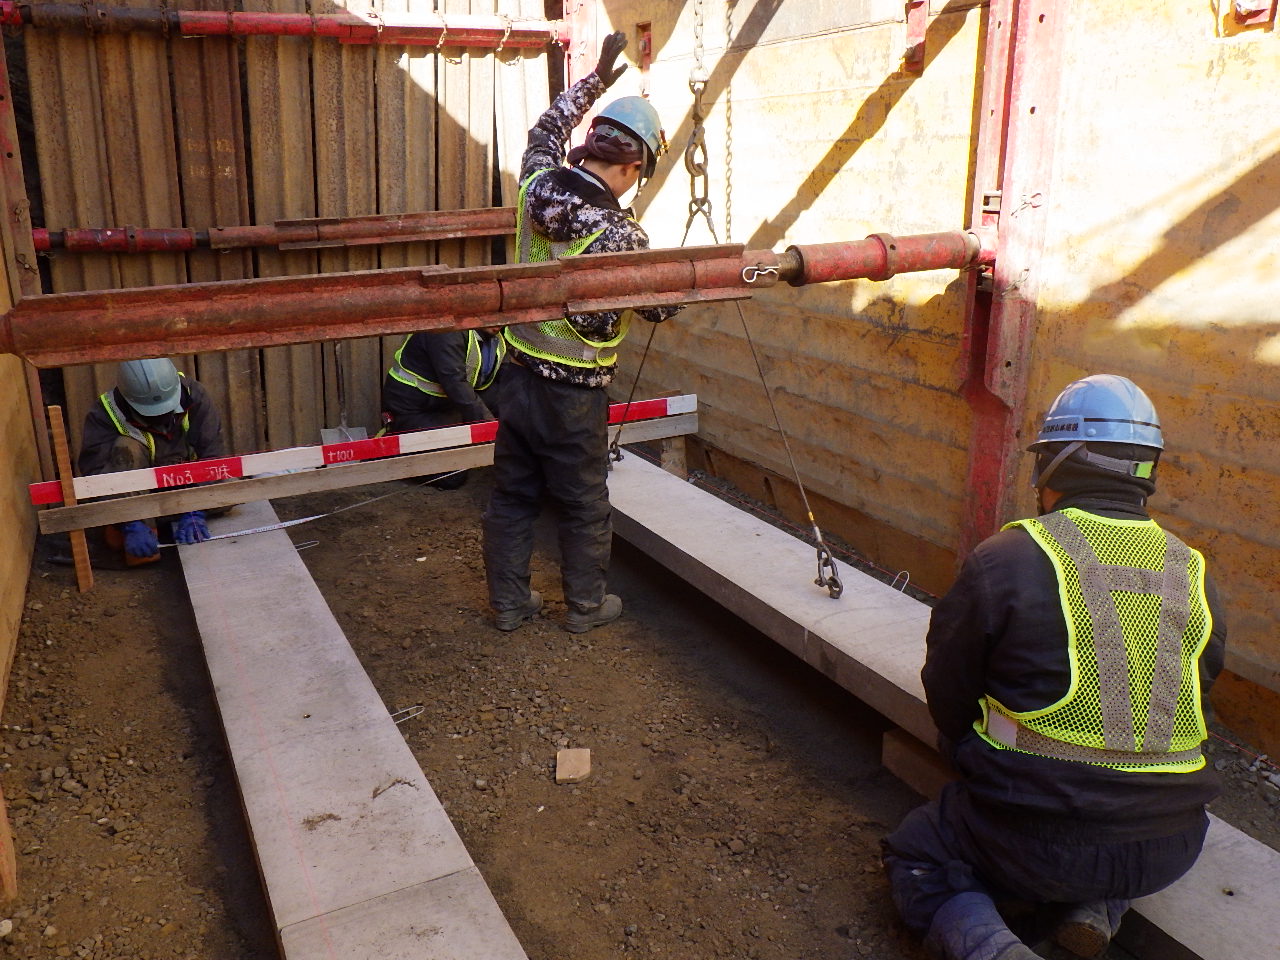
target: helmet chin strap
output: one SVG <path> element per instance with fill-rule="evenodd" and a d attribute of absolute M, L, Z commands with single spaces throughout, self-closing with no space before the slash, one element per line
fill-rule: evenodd
<path fill-rule="evenodd" d="M 1076 451 L 1085 446 L 1084 441 L 1077 440 L 1070 443 L 1058 453 L 1043 471 L 1036 469 L 1033 479 L 1033 486 L 1038 490 L 1043 491 L 1047 486 L 1050 479 L 1061 463 L 1069 457 Z"/>

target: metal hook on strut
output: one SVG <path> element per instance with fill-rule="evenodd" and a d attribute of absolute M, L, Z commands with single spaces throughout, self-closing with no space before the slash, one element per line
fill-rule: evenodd
<path fill-rule="evenodd" d="M 843 591 L 843 586 L 838 574 L 834 560 L 829 550 L 823 542 L 819 541 L 817 552 L 818 575 L 814 582 L 819 586 L 827 589 L 831 598 L 836 599 L 840 597 Z"/>

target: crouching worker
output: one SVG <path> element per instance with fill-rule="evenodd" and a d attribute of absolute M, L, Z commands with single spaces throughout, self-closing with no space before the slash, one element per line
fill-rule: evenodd
<path fill-rule="evenodd" d="M 461 331 L 420 332 L 408 335 L 397 351 L 385 377 L 382 390 L 384 433 L 399 433 L 495 419 L 497 411 L 497 385 L 506 353 L 506 344 L 499 331 L 483 328 Z M 432 480 L 440 489 L 456 489 L 466 482 L 467 470 L 438 475 Z"/>
<path fill-rule="evenodd" d="M 1032 447 L 1041 516 L 1010 524 L 968 556 L 955 584 L 932 611 L 922 678 L 942 748 L 961 775 L 936 800 L 912 812 L 885 842 L 884 860 L 893 899 L 907 925 L 947 960 L 1028 960 L 1039 956 L 1010 930 L 996 903 L 1033 903 L 1039 930 L 1026 932 L 1029 942 L 1051 934 L 1060 946 L 1084 958 L 1104 952 L 1131 900 L 1160 890 L 1180 878 L 1197 860 L 1207 828 L 1205 806 L 1220 790 L 1216 774 L 1202 754 L 1210 687 L 1222 667 L 1226 632 L 1203 556 L 1150 519 L 1146 507 L 1164 442 L 1156 411 L 1144 392 L 1123 376 L 1095 375 L 1073 382 L 1055 399 Z"/>
<path fill-rule="evenodd" d="M 86 416 L 78 462 L 79 473 L 84 476 L 179 464 L 194 460 L 225 456 L 219 415 L 203 385 L 180 374 L 169 359 L 155 358 L 123 362 L 118 367 L 116 388 L 102 394 Z M 136 520 L 106 528 L 107 544 L 124 551 L 128 566 L 158 561 L 159 545 L 155 521 Z M 172 535 L 176 543 L 196 543 L 210 538 L 205 511 L 196 510 L 172 518 Z"/>

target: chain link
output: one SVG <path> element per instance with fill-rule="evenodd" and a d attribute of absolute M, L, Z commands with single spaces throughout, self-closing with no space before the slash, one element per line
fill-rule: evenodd
<path fill-rule="evenodd" d="M 686 243 L 694 220 L 699 216 L 703 217 L 714 241 L 719 242 L 711 213 L 712 205 L 709 195 L 708 157 L 705 139 L 705 115 L 702 98 L 708 80 L 703 39 L 704 29 L 704 0 L 696 0 L 694 10 L 694 65 L 689 78 L 689 88 L 693 96 L 692 118 L 693 128 L 684 153 L 684 163 L 690 178 L 690 199 L 682 246 Z"/>
<path fill-rule="evenodd" d="M 723 98 L 725 110 L 724 192 L 724 223 L 726 243 L 732 243 L 732 180 L 733 142 L 732 138 L 733 122 L 731 84 L 726 83 Z M 736 0 L 726 0 L 725 15 L 725 44 L 723 57 L 727 60 L 730 54 L 730 49 L 733 37 L 733 16 Z"/>

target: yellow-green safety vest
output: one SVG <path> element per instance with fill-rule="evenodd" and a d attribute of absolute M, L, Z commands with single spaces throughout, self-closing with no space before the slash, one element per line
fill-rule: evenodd
<path fill-rule="evenodd" d="M 149 432 L 141 430 L 129 422 L 114 400 L 113 391 L 108 391 L 99 397 L 101 404 L 118 432 L 122 435 L 130 438 L 144 445 L 148 452 L 148 461 L 154 465 L 155 461 L 155 445 L 153 435 Z M 184 439 L 189 430 L 189 414 L 185 412 L 181 422 Z M 194 452 L 188 447 L 189 454 Z"/>
<path fill-rule="evenodd" d="M 466 370 L 467 382 L 477 390 L 483 390 L 492 385 L 497 376 L 506 353 L 507 345 L 501 336 L 495 338 L 496 360 L 483 383 L 478 383 L 482 370 L 482 353 L 479 335 L 474 329 L 467 331 Z M 409 334 L 396 352 L 388 373 L 393 379 L 436 397 L 447 397 L 446 393 L 440 384 L 420 375 L 404 366 L 401 357 L 413 334 Z"/>
<path fill-rule="evenodd" d="M 581 368 L 612 367 L 617 361 L 616 347 L 627 337 L 633 311 L 625 310 L 618 334 L 608 341 L 591 341 L 582 336 L 566 318 L 507 326 L 502 333 L 507 341 L 524 353 L 543 359 Z M 526 215 L 526 199 L 529 186 L 535 178 L 555 168 L 548 168 L 531 174 L 520 187 L 517 205 L 516 239 L 518 259 L 522 263 L 538 263 L 562 257 L 579 255 L 603 233 L 603 229 L 583 238 L 567 243 L 554 242 L 530 228 Z"/>
<path fill-rule="evenodd" d="M 1109 519 L 1074 507 L 1006 525 L 1023 527 L 1054 564 L 1067 631 L 1072 682 L 1063 699 L 1042 709 L 1020 712 L 1009 709 L 989 694 L 982 699 L 983 716 L 973 727 L 990 745 L 1057 759 L 1089 763 L 1123 771 L 1187 773 L 1201 769 L 1205 762 L 1200 746 L 1207 736 L 1202 707 L 1198 663 L 1213 626 L 1204 588 L 1205 557 L 1150 520 Z"/>

